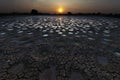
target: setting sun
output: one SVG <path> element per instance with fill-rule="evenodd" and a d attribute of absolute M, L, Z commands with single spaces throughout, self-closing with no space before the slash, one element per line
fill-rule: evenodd
<path fill-rule="evenodd" d="M 62 8 L 58 8 L 58 13 L 63 13 L 64 11 L 64 9 Z"/>

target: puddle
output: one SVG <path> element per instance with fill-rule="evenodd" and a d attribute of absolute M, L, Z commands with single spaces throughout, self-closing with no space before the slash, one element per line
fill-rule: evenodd
<path fill-rule="evenodd" d="M 56 32 L 60 32 L 60 30 L 56 30 Z"/>
<path fill-rule="evenodd" d="M 72 32 L 68 32 L 68 34 L 72 35 L 73 33 Z"/>
<path fill-rule="evenodd" d="M 104 33 L 110 33 L 110 31 L 109 30 L 105 30 Z"/>
<path fill-rule="evenodd" d="M 43 27 L 41 26 L 38 28 L 43 29 Z"/>
<path fill-rule="evenodd" d="M 1 35 L 5 35 L 7 33 L 3 32 L 1 33 L 0 34 Z"/>
<path fill-rule="evenodd" d="M 69 29 L 69 31 L 73 32 L 75 30 L 73 29 Z"/>
<path fill-rule="evenodd" d="M 58 32 L 59 35 L 60 33 L 60 35 L 64 33 L 60 32 Z"/>
<path fill-rule="evenodd" d="M 6 29 L 9 31 L 13 31 L 15 29 Z"/>
<path fill-rule="evenodd" d="M 88 33 L 92 34 L 93 32 L 92 31 L 88 31 Z"/>
<path fill-rule="evenodd" d="M 84 33 L 88 33 L 86 31 L 82 31 Z"/>
<path fill-rule="evenodd" d="M 44 33 L 48 31 L 46 30 L 41 31 Z"/>
<path fill-rule="evenodd" d="M 105 41 L 109 41 L 108 42 L 113 40 L 107 39 L 102 39 Z"/>
<path fill-rule="evenodd" d="M 48 34 L 44 34 L 43 37 L 48 37 Z"/>
<path fill-rule="evenodd" d="M 62 35 L 64 37 L 67 35 Z"/>
<path fill-rule="evenodd" d="M 29 28 L 22 28 L 22 30 L 27 30 Z"/>
<path fill-rule="evenodd" d="M 118 52 L 113 53 L 118 57 L 120 57 L 120 53 Z"/>
<path fill-rule="evenodd" d="M 23 33 L 23 31 L 19 31 L 16 33 L 20 33 L 18 34 Z"/>
<path fill-rule="evenodd" d="M 52 29 L 50 32 L 51 33 L 53 33 Z"/>
<path fill-rule="evenodd" d="M 63 29 L 61 30 L 64 32 L 67 30 Z"/>
<path fill-rule="evenodd" d="M 27 33 L 28 35 L 32 35 L 34 33 Z"/>
<path fill-rule="evenodd" d="M 75 36 L 79 38 L 81 36 L 77 35 Z"/>
<path fill-rule="evenodd" d="M 96 40 L 93 38 L 87 38 L 90 40 Z"/>

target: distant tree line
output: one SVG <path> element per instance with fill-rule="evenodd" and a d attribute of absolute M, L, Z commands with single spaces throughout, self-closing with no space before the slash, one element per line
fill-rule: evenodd
<path fill-rule="evenodd" d="M 0 13 L 0 16 L 5 16 L 9 15 L 7 16 L 12 15 L 61 15 L 74 16 L 78 16 L 83 15 L 88 16 L 92 15 L 90 16 L 101 16 L 114 17 L 120 18 L 120 12 L 119 14 L 107 13 L 99 13 L 101 12 L 95 13 L 74 13 L 74 14 L 71 12 L 69 12 L 65 14 L 54 14 L 46 13 L 42 13 L 35 9 L 32 9 L 30 13 L 20 13 L 16 12 L 10 13 Z"/>
<path fill-rule="evenodd" d="M 36 15 L 39 13 L 37 10 L 33 9 L 31 10 L 31 14 Z"/>

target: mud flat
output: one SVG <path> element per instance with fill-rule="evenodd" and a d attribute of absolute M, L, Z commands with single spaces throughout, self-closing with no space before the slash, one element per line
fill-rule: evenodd
<path fill-rule="evenodd" d="M 20 16 L 22 17 L 1 17 L 0 20 L 0 80 L 120 80 L 120 23 L 120 19 L 113 18 L 99 17 L 94 17 L 76 16 L 78 17 L 70 16 L 71 17 L 65 16 L 28 16 L 24 17 Z"/>

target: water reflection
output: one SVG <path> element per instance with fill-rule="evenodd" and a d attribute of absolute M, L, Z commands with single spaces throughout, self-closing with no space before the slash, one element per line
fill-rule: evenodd
<path fill-rule="evenodd" d="M 20 34 L 24 32 L 22 31 L 18 31 L 19 32 L 16 32 Z"/>
<path fill-rule="evenodd" d="M 44 34 L 43 37 L 48 37 L 48 34 Z"/>
<path fill-rule="evenodd" d="M 1 33 L 0 34 L 1 35 L 5 35 L 7 33 L 3 32 Z"/>
<path fill-rule="evenodd" d="M 114 54 L 118 57 L 120 57 L 120 52 L 115 52 Z"/>

